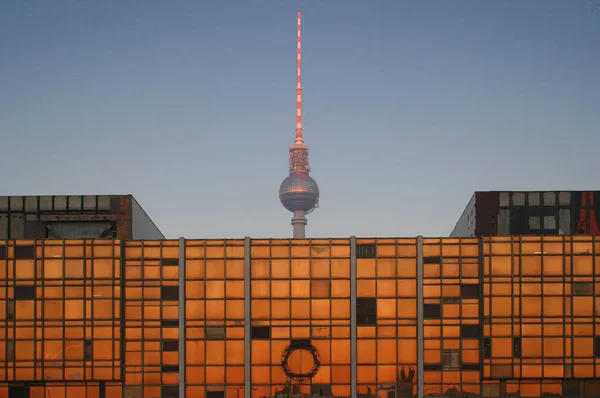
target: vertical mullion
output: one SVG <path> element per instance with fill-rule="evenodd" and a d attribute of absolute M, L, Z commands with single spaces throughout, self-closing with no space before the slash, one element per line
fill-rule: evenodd
<path fill-rule="evenodd" d="M 164 376 L 164 366 L 163 359 L 164 357 L 162 348 L 163 334 L 163 328 L 162 324 L 164 317 L 163 315 L 164 311 L 165 302 L 170 303 L 171 299 L 166 300 L 162 295 L 162 287 L 165 286 L 163 275 L 163 265 L 162 240 L 158 243 L 159 259 L 159 289 L 160 299 L 158 303 L 159 307 L 159 317 L 160 321 L 159 332 L 159 351 L 160 377 L 159 384 L 162 397 L 164 389 L 165 390 L 163 382 Z M 178 329 L 179 332 L 179 326 Z"/>
<path fill-rule="evenodd" d="M 37 307 L 38 300 L 37 294 L 38 280 L 40 276 L 37 271 L 37 264 L 38 260 L 37 255 L 37 246 L 38 240 L 34 240 L 34 274 L 33 278 L 34 292 L 34 325 L 33 323 L 34 338 L 37 339 L 37 330 L 39 326 L 42 331 L 42 345 L 44 340 L 44 317 L 42 316 L 41 320 L 38 320 Z M 45 264 L 44 259 L 44 251 L 45 241 L 41 241 L 42 251 L 42 259 L 40 259 L 42 266 L 42 277 Z M 34 366 L 37 370 L 37 343 L 34 339 Z M 45 305 L 45 302 L 43 289 L 45 288 L 45 284 L 39 283 L 42 288 L 42 298 L 41 296 L 42 309 Z M 16 362 L 16 335 L 13 335 L 13 339 L 15 347 L 15 364 Z M 65 338 L 62 338 L 62 348 L 64 353 Z M 64 299 L 64 279 L 63 281 L 63 301 Z M 43 352 L 42 350 L 42 361 L 44 361 Z M 16 311 L 16 300 L 14 305 Z M 36 374 L 33 379 L 37 379 Z M 44 373 L 42 371 L 42 379 Z M 64 310 L 64 303 L 63 305 L 63 312 Z M 64 259 L 63 261 L 63 267 L 64 265 Z M 63 321 L 64 323 L 64 316 Z"/>
<path fill-rule="evenodd" d="M 184 237 L 179 237 L 179 262 L 178 266 L 179 288 L 179 304 L 178 313 L 179 317 L 178 328 L 179 336 L 178 351 L 179 379 L 179 398 L 186 398 L 186 329 L 186 293 L 186 241 Z"/>
<path fill-rule="evenodd" d="M 37 328 L 40 327 L 42 339 L 41 338 L 42 370 L 42 378 L 45 372 L 46 361 L 43 355 L 45 343 L 45 323 L 44 319 L 45 309 L 45 285 L 40 284 L 41 289 L 41 298 L 37 298 L 38 277 L 37 266 L 37 246 L 34 244 L 34 293 L 34 338 L 37 339 Z M 16 311 L 17 305 L 14 299 L 14 310 L 15 310 L 13 339 L 15 347 L 15 356 L 13 364 L 13 372 L 16 372 L 16 334 L 17 324 Z M 16 281 L 16 260 L 15 253 L 13 250 L 13 277 Z M 37 358 L 37 343 L 34 339 L 34 356 Z M 38 299 L 41 304 L 41 314 L 38 314 Z M 43 250 L 44 242 L 42 242 L 42 254 Z M 44 264 L 42 259 L 42 273 Z M 13 298 L 15 297 L 13 289 Z M 14 373 L 13 378 L 16 376 Z M 14 285 L 16 289 L 16 284 L 14 284 Z"/>
<path fill-rule="evenodd" d="M 141 339 L 140 343 L 141 347 L 141 358 L 140 381 L 141 389 L 143 393 L 144 387 L 144 380 L 146 364 L 145 359 L 146 358 L 145 354 L 146 348 L 145 340 L 146 332 L 145 334 L 146 323 L 145 312 L 144 314 L 143 307 L 146 302 L 145 293 L 146 286 L 145 283 L 145 274 L 144 270 L 145 262 L 145 251 L 144 242 L 145 241 L 141 240 L 140 272 L 141 298 L 141 303 L 140 301 L 141 309 Z M 162 328 L 162 319 L 160 327 Z"/>
<path fill-rule="evenodd" d="M 458 275 L 459 283 L 459 318 L 461 323 L 463 320 L 463 305 L 461 291 L 462 286 L 463 282 L 462 273 L 462 261 L 463 251 L 462 246 L 463 238 L 459 238 L 458 243 L 458 257 L 459 277 Z M 459 353 L 458 351 L 459 359 L 459 375 L 460 379 L 461 391 L 463 391 L 462 384 L 463 386 L 463 365 L 462 361 L 463 345 L 463 336 L 459 335 Z M 442 291 L 442 312 L 444 307 L 443 300 L 443 286 L 439 286 Z M 443 260 L 443 250 L 442 252 L 442 262 Z M 442 323 L 444 323 L 444 318 L 442 318 Z M 443 261 L 442 263 L 442 270 L 443 268 Z M 443 285 L 443 278 L 441 281 Z"/>
<path fill-rule="evenodd" d="M 124 240 L 120 240 L 121 244 L 121 269 L 120 280 L 121 290 L 120 288 L 121 300 L 121 392 L 123 397 L 127 397 L 126 383 L 127 373 L 130 368 L 127 368 L 126 358 L 127 348 L 127 335 L 126 333 L 128 322 L 126 314 L 129 303 L 126 291 L 127 291 L 127 281 L 125 277 L 127 264 L 127 242 Z M 96 202 L 97 204 L 97 197 Z"/>
<path fill-rule="evenodd" d="M 85 342 L 87 338 L 86 332 L 87 330 L 88 309 L 87 302 L 86 282 L 88 278 L 87 267 L 87 257 L 88 240 L 83 240 L 83 254 L 81 259 L 83 270 L 82 269 L 83 279 L 78 280 L 78 284 L 82 287 L 82 296 L 81 298 L 83 302 L 83 318 L 81 323 L 83 330 L 83 341 L 82 343 L 84 348 L 83 357 L 83 368 L 84 378 L 88 379 L 87 378 L 87 368 L 88 370 L 87 362 L 85 356 Z M 44 341 L 42 339 L 42 351 L 43 349 Z"/>
<path fill-rule="evenodd" d="M 8 277 L 9 273 L 8 266 L 8 241 L 4 239 L 5 251 L 5 256 L 4 260 L 0 260 L 5 264 L 3 264 L 5 271 L 5 277 L 4 281 L 5 291 L 5 301 L 6 299 L 5 310 L 8 315 L 8 309 L 9 305 L 8 304 L 10 299 L 8 293 L 9 288 L 8 283 Z M 4 327 L 4 335 L 8 337 L 9 326 L 9 322 L 7 318 Z M 5 370 L 4 374 L 8 376 L 8 360 L 5 360 L 5 365 L 4 363 Z M 12 322 L 14 323 L 15 316 L 14 305 L 12 310 L 13 318 Z M 36 355 L 37 347 L 37 343 L 34 351 L 34 355 Z M 6 356 L 6 349 L 5 352 L 5 359 L 9 359 Z M 35 316 L 35 307 L 34 309 L 34 318 Z M 13 346 L 15 345 L 13 342 Z"/>
<path fill-rule="evenodd" d="M 116 252 L 117 254 L 117 243 L 115 239 L 111 239 L 112 243 L 111 275 L 110 282 L 110 289 L 111 293 L 110 297 L 111 303 L 111 310 L 113 314 L 111 324 L 112 355 L 111 372 L 111 380 L 118 379 L 115 375 L 116 349 L 116 343 L 117 337 L 115 333 L 115 328 L 119 325 L 119 339 L 121 329 L 119 320 L 121 316 L 119 311 L 119 318 L 116 317 L 115 304 L 116 295 L 115 292 L 115 284 L 116 279 L 115 262 L 117 259 Z M 120 269 L 120 264 L 121 252 L 119 249 L 119 271 Z M 122 302 L 119 296 L 119 309 Z M 105 394 L 100 397 L 104 398 Z M 120 371 L 119 373 L 119 379 L 120 377 Z M 82 207 L 83 209 L 83 202 Z M 120 359 L 120 352 L 119 357 Z"/>
<path fill-rule="evenodd" d="M 377 364 L 379 364 L 379 357 L 377 348 L 379 343 L 378 328 L 377 303 L 379 296 L 378 286 L 377 281 L 378 280 L 377 273 L 377 268 L 378 262 L 377 255 L 378 239 L 375 239 L 374 247 L 375 247 L 374 259 L 375 261 L 375 274 L 374 278 L 375 290 L 375 317 L 374 321 L 375 335 L 375 365 L 375 385 L 375 391 L 377 395 L 379 383 L 379 370 Z"/>
<path fill-rule="evenodd" d="M 272 358 L 273 347 L 272 322 L 272 288 L 269 291 L 269 313 L 271 314 L 269 322 L 269 326 L 271 335 L 268 346 L 269 357 Z M 269 266 L 268 273 L 268 279 L 271 287 L 272 285 L 273 277 L 272 273 L 273 267 L 272 260 L 273 262 L 273 239 L 269 239 L 268 253 L 268 262 Z M 273 388 L 273 375 L 271 369 L 273 363 L 272 359 L 269 359 L 269 376 L 268 380 L 270 395 Z M 291 281 L 291 262 L 292 264 L 291 255 L 292 250 L 290 241 L 290 262 L 289 260 L 290 277 L 288 290 L 290 293 L 290 297 L 292 292 Z M 288 332 L 291 340 L 292 333 L 291 320 L 288 325 Z M 289 313 L 291 318 L 292 311 L 291 310 L 291 296 L 290 298 L 289 302 L 290 308 Z M 250 346 L 251 348 L 252 341 L 250 341 Z M 251 335 L 250 340 L 252 340 Z"/>
<path fill-rule="evenodd" d="M 563 367 L 566 371 L 567 364 L 571 365 L 567 360 L 566 354 L 567 350 L 567 333 L 566 298 L 566 252 L 567 244 L 565 236 L 562 236 L 562 282 L 562 295 L 561 295 L 563 320 L 562 324 L 563 330 Z M 568 377 L 565 373 L 567 372 L 563 371 L 563 376 Z"/>
<path fill-rule="evenodd" d="M 444 276 L 444 267 L 443 248 L 444 246 L 443 239 L 439 239 L 438 245 L 439 251 L 439 276 L 437 283 L 440 288 L 440 293 L 439 306 L 440 312 L 439 325 L 440 334 L 439 338 L 440 346 L 440 355 L 439 359 L 440 367 L 440 373 L 442 376 L 442 380 L 439 385 L 440 389 L 440 394 L 444 393 L 443 387 L 444 371 L 445 371 L 443 359 L 444 359 L 444 339 L 445 341 L 444 332 L 445 325 L 444 318 L 444 307 L 443 299 L 444 297 L 442 287 L 442 283 Z M 459 320 L 459 346 L 461 343 L 462 338 L 460 331 L 462 324 L 461 320 Z M 459 384 L 460 382 L 460 369 L 459 371 Z M 450 350 L 450 359 L 452 359 L 451 355 L 452 355 Z M 459 314 L 460 312 L 460 306 L 459 308 Z"/>
<path fill-rule="evenodd" d="M 288 263 L 288 267 L 289 277 L 287 282 L 289 295 L 288 306 L 290 316 L 289 316 L 287 328 L 291 341 L 292 331 L 292 326 L 294 319 L 294 313 L 292 310 L 295 299 L 293 294 L 292 281 L 293 255 L 292 257 L 293 250 L 292 239 L 289 242 L 289 256 L 290 260 Z M 269 241 L 269 263 L 271 267 L 269 271 L 270 278 L 272 276 L 272 261 L 273 253 L 272 244 L 273 240 L 271 238 Z M 272 374 L 269 375 L 270 384 L 272 379 Z M 270 350 L 272 350 L 272 343 L 270 346 Z M 290 392 L 291 394 L 293 391 L 293 386 Z"/>
<path fill-rule="evenodd" d="M 252 398 L 251 363 L 251 295 L 251 241 L 249 237 L 244 237 L 244 306 L 245 310 L 244 321 L 244 327 L 245 331 L 244 336 L 244 354 L 245 358 L 244 365 L 244 394 L 245 398 Z"/>
<path fill-rule="evenodd" d="M 595 354 L 596 350 L 596 341 L 599 334 L 597 330 L 598 328 L 597 324 L 598 320 L 596 304 L 596 279 L 596 268 L 597 264 L 596 259 L 596 235 L 592 235 L 592 262 L 593 260 L 592 269 L 592 292 L 593 302 L 592 304 L 594 309 L 593 316 L 593 322 L 594 328 L 593 332 L 594 338 L 594 353 L 592 357 L 594 361 L 597 361 Z M 600 376 L 598 373 L 598 368 L 599 367 L 595 366 L 595 376 L 596 378 Z"/>
<path fill-rule="evenodd" d="M 517 275 L 519 286 L 519 294 L 520 298 L 519 303 L 519 330 L 520 346 L 519 369 L 519 374 L 522 374 L 523 362 L 522 337 L 524 316 L 523 318 L 523 281 L 522 277 L 523 259 L 523 236 L 519 236 L 519 251 L 518 255 L 519 261 L 519 271 Z M 515 318 L 513 318 L 511 326 L 513 339 L 513 349 L 512 362 L 513 368 L 511 373 L 513 373 L 513 379 L 514 377 L 514 365 L 515 361 L 514 350 L 514 322 Z M 515 273 L 514 266 L 514 259 L 513 257 L 512 274 L 514 278 Z M 514 254 L 514 244 L 511 250 Z M 519 382 L 519 392 L 521 387 Z"/>
<path fill-rule="evenodd" d="M 483 237 L 478 237 L 478 268 L 479 290 L 479 312 L 480 324 L 482 325 L 480 333 L 479 354 L 479 361 L 480 365 L 479 376 L 479 388 L 482 393 L 483 387 L 483 381 L 485 364 L 484 353 L 485 330 L 486 326 L 485 317 L 485 288 L 484 265 L 484 252 Z M 461 282 L 462 280 L 462 263 L 461 265 Z M 487 302 L 491 302 L 491 298 Z M 490 332 L 491 330 L 491 322 L 490 324 Z M 490 334 L 490 341 L 491 339 L 491 332 Z M 461 305 L 462 307 L 462 300 Z"/>
<path fill-rule="evenodd" d="M 329 331 L 329 347 L 328 351 L 329 358 L 332 358 L 333 342 L 333 327 L 332 323 L 333 313 L 333 305 L 332 288 L 333 282 L 332 267 L 332 263 L 333 257 L 332 252 L 334 248 L 333 240 L 329 238 L 329 265 L 328 263 L 329 271 L 329 275 L 328 279 L 329 287 L 329 293 L 328 297 L 329 301 L 329 323 L 328 327 Z M 333 390 L 333 380 L 331 376 L 333 368 L 330 363 L 329 370 L 329 388 Z"/>
<path fill-rule="evenodd" d="M 94 315 L 95 314 L 94 307 L 94 294 L 93 289 L 95 273 L 94 271 L 95 261 L 95 255 L 94 251 L 95 245 L 94 241 L 92 239 L 91 244 L 90 269 L 90 278 L 86 278 L 85 284 L 88 284 L 91 279 L 90 292 L 90 309 L 91 313 L 90 324 L 90 329 L 91 333 L 89 338 L 92 342 L 92 354 L 90 364 L 91 362 L 91 374 L 94 375 L 94 363 L 93 350 L 95 318 Z M 85 286 L 84 290 L 87 298 L 87 286 Z M 87 259 L 86 261 L 86 270 L 87 268 Z M 84 342 L 84 350 L 85 348 L 85 340 Z M 84 360 L 85 358 L 85 351 L 84 353 Z"/>
<path fill-rule="evenodd" d="M 203 355 L 204 356 L 203 361 L 204 366 L 202 368 L 205 391 L 206 391 L 207 382 L 206 373 L 207 375 L 206 365 L 207 349 L 206 351 L 207 340 L 206 331 L 207 327 L 206 316 L 207 301 L 206 294 L 206 284 L 207 280 L 206 275 L 206 268 L 207 260 L 206 262 L 207 254 L 206 256 L 207 246 L 207 241 L 203 239 L 203 271 L 202 278 L 203 298 L 202 302 L 204 318 L 203 321 L 204 333 L 203 342 L 204 346 Z"/>
<path fill-rule="evenodd" d="M 357 289 L 356 270 L 357 266 L 356 251 L 356 237 L 352 236 L 350 239 L 350 303 L 351 307 L 350 316 L 350 334 L 351 344 L 350 348 L 351 368 L 351 397 L 357 397 L 357 310 L 356 306 L 357 302 Z"/>
<path fill-rule="evenodd" d="M 418 398 L 423 398 L 424 394 L 424 333 L 423 329 L 424 325 L 423 318 L 423 257 L 423 236 L 417 236 L 417 246 L 416 250 L 417 260 L 417 369 L 417 378 L 418 382 L 417 395 Z"/>
<path fill-rule="evenodd" d="M 226 311 L 227 289 L 227 241 L 225 238 L 223 241 L 223 278 L 224 286 L 223 309 L 223 324 L 224 336 L 223 368 L 224 374 L 226 374 L 227 364 L 227 351 L 228 347 L 227 328 L 227 313 Z M 227 391 L 227 381 L 225 377 L 223 388 L 225 395 Z M 185 398 L 184 396 L 179 398 Z"/>
<path fill-rule="evenodd" d="M 309 269 L 308 268 L 309 274 L 308 273 L 309 283 L 309 320 L 308 318 L 309 326 L 309 334 L 308 338 L 310 343 L 312 344 L 313 317 L 312 314 L 313 293 L 312 284 L 313 277 L 312 276 L 312 267 L 313 263 L 312 252 L 312 239 L 308 238 L 308 249 L 309 255 L 308 259 Z M 312 392 L 312 380 L 308 379 L 310 389 L 311 388 Z M 291 345 L 291 341 L 287 343 Z M 269 273 L 270 277 L 273 276 Z"/>
<path fill-rule="evenodd" d="M 66 253 L 65 240 L 62 240 L 62 254 L 61 258 L 62 274 L 62 300 L 63 314 L 66 315 L 65 308 L 66 310 L 66 292 L 65 281 L 66 275 L 65 268 L 65 257 Z M 66 370 L 66 338 L 67 334 L 65 316 L 63 316 L 61 320 L 62 325 L 62 337 L 63 349 L 63 378 Z M 42 249 L 42 254 L 45 268 L 45 246 Z M 37 263 L 34 266 L 34 273 L 37 268 Z M 35 247 L 36 255 L 37 253 L 37 247 Z M 34 261 L 37 262 L 37 259 Z M 114 345 L 114 338 L 113 343 Z"/>
<path fill-rule="evenodd" d="M 15 375 L 16 369 L 16 354 L 17 340 L 16 342 L 17 323 L 18 317 L 15 292 L 16 286 L 16 262 L 14 252 L 16 242 L 12 241 L 12 245 L 13 253 L 11 264 L 12 277 L 13 297 L 14 315 L 14 319 L 12 327 L 12 337 L 14 342 L 15 348 L 15 357 L 12 363 L 12 367 L 11 372 L 13 380 Z M 41 314 L 37 314 L 37 303 L 36 303 L 34 316 L 36 317 L 36 326 L 37 324 L 37 316 Z M 44 346 L 44 331 L 42 328 L 42 353 Z M 42 369 L 45 365 L 45 362 L 42 358 Z M 42 316 L 43 314 L 43 306 L 41 306 Z M 42 288 L 42 298 L 43 296 L 43 286 Z M 11 217 L 9 215 L 9 223 Z"/>
<path fill-rule="evenodd" d="M 125 265 L 126 245 L 124 240 L 120 240 L 120 273 L 119 277 L 120 289 L 120 330 L 120 361 L 121 373 L 120 371 L 122 385 L 125 385 L 126 375 L 125 361 L 126 353 L 126 340 L 125 327 L 126 301 L 125 270 Z"/>
<path fill-rule="evenodd" d="M 570 268 L 568 274 L 566 272 L 566 260 L 565 263 L 565 274 L 569 275 L 568 276 L 570 292 L 569 297 L 569 314 L 570 314 L 569 318 L 570 333 L 569 331 L 571 349 L 570 349 L 571 377 L 573 377 L 575 373 L 574 354 L 574 325 L 575 319 L 574 315 L 573 294 L 573 276 L 574 254 L 574 239 L 575 238 L 571 237 L 570 246 Z M 566 289 L 566 283 L 565 286 Z"/>
<path fill-rule="evenodd" d="M 398 270 L 398 264 L 399 252 L 398 248 L 399 244 L 399 240 L 395 238 L 394 269 L 394 278 L 395 286 L 394 290 L 395 294 L 394 296 L 396 303 L 396 321 L 394 327 L 395 327 L 396 343 L 396 350 L 395 355 L 396 359 L 395 364 L 396 370 L 398 367 L 400 359 L 398 353 L 398 346 L 400 337 L 399 330 L 399 323 L 400 325 L 398 314 L 398 300 L 399 294 L 398 283 L 399 279 Z M 396 371 L 396 382 L 394 387 L 395 394 L 395 398 L 399 398 L 400 391 L 398 391 L 398 386 L 399 382 L 398 378 L 398 374 Z"/>
<path fill-rule="evenodd" d="M 541 302 L 541 312 L 540 316 L 541 322 L 541 336 L 542 350 L 540 356 L 542 371 L 542 379 L 544 378 L 545 370 L 545 365 L 548 363 L 543 354 L 545 351 L 545 326 L 544 328 L 545 320 L 545 309 L 544 292 L 543 290 L 545 286 L 544 269 L 544 264 L 546 256 L 544 249 L 544 236 L 540 236 L 540 256 L 541 270 L 539 278 L 541 289 L 539 298 Z M 540 393 L 543 393 L 543 383 L 540 386 Z M 545 229 L 544 219 L 542 217 L 542 224 Z M 523 340 L 521 335 L 521 346 L 523 346 Z"/>

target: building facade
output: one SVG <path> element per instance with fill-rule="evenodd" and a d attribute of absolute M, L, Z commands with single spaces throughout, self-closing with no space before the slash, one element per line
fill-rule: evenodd
<path fill-rule="evenodd" d="M 494 191 L 490 192 L 475 192 L 463 212 L 450 235 L 452 237 L 510 236 L 515 235 L 565 235 L 600 234 L 600 191 L 555 191 L 505 192 Z"/>
<path fill-rule="evenodd" d="M 153 239 L 164 239 L 165 237 L 132 195 L 45 195 L 43 196 L 0 196 L 0 239 Z"/>
<path fill-rule="evenodd" d="M 600 350 L 598 305 L 600 240 L 590 235 L 533 237 L 346 239 L 133 240 L 8 240 L 0 244 L 0 398 L 37 398 L 266 397 L 294 393 L 351 397 L 494 396 L 539 396 L 546 394 L 573 396 L 600 396 Z"/>

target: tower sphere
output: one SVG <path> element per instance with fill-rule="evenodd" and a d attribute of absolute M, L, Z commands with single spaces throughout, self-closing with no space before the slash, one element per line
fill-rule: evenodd
<path fill-rule="evenodd" d="M 314 209 L 317 206 L 319 198 L 319 189 L 316 181 L 307 174 L 303 173 L 292 173 L 283 181 L 280 187 L 279 192 L 280 201 L 287 210 L 292 212 L 300 210 L 307 212 Z"/>

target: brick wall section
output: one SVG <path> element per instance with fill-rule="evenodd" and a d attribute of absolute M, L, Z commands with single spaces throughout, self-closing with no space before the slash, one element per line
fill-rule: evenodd
<path fill-rule="evenodd" d="M 132 201 L 131 196 L 122 196 L 115 198 L 119 200 L 118 204 L 114 210 L 117 218 L 116 222 L 116 226 L 117 234 L 116 239 L 132 239 Z"/>

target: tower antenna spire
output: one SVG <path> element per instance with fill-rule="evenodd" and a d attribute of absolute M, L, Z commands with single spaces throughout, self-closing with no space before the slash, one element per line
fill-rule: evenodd
<path fill-rule="evenodd" d="M 296 109 L 297 113 L 296 122 L 295 143 L 289 147 L 289 176 L 281 183 L 279 191 L 280 201 L 286 209 L 294 214 L 291 221 L 293 228 L 293 238 L 305 239 L 305 227 L 307 223 L 306 215 L 318 207 L 319 197 L 319 188 L 315 180 L 309 176 L 310 168 L 308 158 L 309 148 L 304 145 L 302 121 L 302 96 L 301 73 L 301 12 L 297 11 L 297 75 L 296 98 Z"/>
<path fill-rule="evenodd" d="M 301 13 L 299 10 L 297 13 L 297 76 L 296 99 L 297 123 L 296 128 L 296 132 L 295 145 L 302 145 L 303 143 L 302 113 L 302 96 L 301 73 L 301 64 L 302 60 L 301 53 Z"/>

